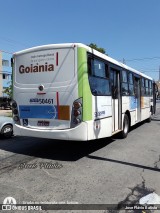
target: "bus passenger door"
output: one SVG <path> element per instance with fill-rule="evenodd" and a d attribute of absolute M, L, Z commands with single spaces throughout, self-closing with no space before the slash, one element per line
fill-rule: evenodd
<path fill-rule="evenodd" d="M 141 100 L 140 96 L 141 98 L 140 91 L 140 78 L 136 77 L 134 79 L 135 86 L 134 84 L 135 88 L 135 92 L 136 106 L 136 122 L 142 121 L 141 120 Z"/>
<path fill-rule="evenodd" d="M 112 69 L 111 68 L 110 73 L 111 86 L 112 98 L 112 132 L 114 132 L 120 129 L 121 129 L 121 121 L 122 117 L 121 108 L 121 104 L 120 87 L 120 72 L 116 70 Z"/>

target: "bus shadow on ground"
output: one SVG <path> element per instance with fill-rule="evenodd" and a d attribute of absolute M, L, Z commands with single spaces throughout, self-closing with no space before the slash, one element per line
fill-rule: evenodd
<path fill-rule="evenodd" d="M 88 155 L 87 158 L 96 160 L 109 162 L 117 164 L 125 165 L 133 167 L 140 168 L 144 170 L 144 169 L 157 172 L 160 172 L 160 169 L 157 167 L 156 166 L 154 167 L 147 166 L 139 164 L 132 163 L 119 160 L 111 159 L 103 157 L 96 156 L 92 155 Z"/>
<path fill-rule="evenodd" d="M 136 129 L 146 124 L 147 124 L 151 123 L 146 120 L 142 121 L 141 122 L 136 124 L 133 126 L 131 126 L 129 132 L 135 131 Z M 122 139 L 120 133 L 118 133 L 112 136 L 112 138 L 116 140 L 117 139 Z M 152 117 L 151 122 L 160 121 L 160 114 L 159 117 Z"/>
<path fill-rule="evenodd" d="M 19 154 L 33 157 L 51 160 L 70 161 L 75 161 L 88 155 L 107 146 L 115 141 L 116 143 L 120 138 L 120 136 L 121 135 L 117 134 L 111 137 L 96 140 L 88 141 L 64 141 L 60 140 L 44 139 L 40 138 L 24 137 L 17 136 L 13 137 L 10 139 L 5 140 L 0 138 L 0 149 L 4 150 L 5 151 L 11 152 L 15 154 Z M 130 131 L 134 131 L 135 130 L 139 127 L 145 124 L 147 122 L 143 122 L 139 123 L 131 127 Z"/>
<path fill-rule="evenodd" d="M 94 152 L 107 146 L 111 143 L 115 141 L 114 139 L 110 138 L 106 138 L 93 141 L 69 141 L 55 140 L 47 139 L 33 138 L 16 136 L 12 138 L 7 140 L 0 141 L 0 149 L 11 152 L 15 154 L 18 154 L 30 156 L 38 158 L 46 159 L 50 160 L 71 161 L 75 161 Z"/>
<path fill-rule="evenodd" d="M 130 127 L 129 132 L 128 134 L 133 131 L 140 127 L 141 126 L 142 126 L 146 123 L 148 122 L 145 121 L 141 121 L 143 122 L 138 123 L 133 126 Z M 123 138 L 121 138 L 121 133 L 118 133 L 112 136 L 112 137 L 114 140 L 121 139 L 123 140 Z"/>

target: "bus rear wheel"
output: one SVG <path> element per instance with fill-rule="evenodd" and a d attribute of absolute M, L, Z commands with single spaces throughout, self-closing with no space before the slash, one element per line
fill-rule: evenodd
<path fill-rule="evenodd" d="M 120 134 L 120 135 L 122 139 L 127 137 L 129 130 L 129 119 L 127 115 L 127 114 L 124 115 L 123 124 L 123 128 L 121 133 Z"/>

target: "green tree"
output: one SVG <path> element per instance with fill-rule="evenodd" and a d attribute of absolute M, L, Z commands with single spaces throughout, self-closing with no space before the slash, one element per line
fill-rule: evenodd
<path fill-rule="evenodd" d="M 13 75 L 11 75 L 11 80 L 12 81 L 8 82 L 8 87 L 2 92 L 8 95 L 6 96 L 10 96 L 8 97 L 12 98 L 13 92 L 13 84 L 12 86 L 13 78 L 12 80 Z M 13 74 L 13 58 L 11 58 L 11 62 L 12 72 Z"/>
<path fill-rule="evenodd" d="M 7 94 L 7 97 L 8 95 L 11 99 L 12 95 L 12 83 L 11 82 L 7 83 L 10 84 L 4 91 L 3 89 L 3 93 Z"/>
<path fill-rule="evenodd" d="M 92 43 L 91 42 L 88 46 L 104 54 L 106 53 L 105 49 L 97 46 L 97 44 Z"/>

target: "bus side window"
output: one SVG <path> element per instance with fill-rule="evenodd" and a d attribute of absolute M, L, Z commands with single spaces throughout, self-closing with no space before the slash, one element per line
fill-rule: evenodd
<path fill-rule="evenodd" d="M 128 83 L 127 72 L 126 70 L 122 70 L 122 96 L 125 95 L 129 95 Z"/>
<path fill-rule="evenodd" d="M 129 91 L 129 95 L 132 96 L 136 95 L 135 94 L 134 87 L 133 74 L 134 73 L 129 72 L 128 75 Z"/>
<path fill-rule="evenodd" d="M 137 82 L 136 77 L 134 81 L 134 86 L 135 98 L 138 98 L 138 80 Z"/>
<path fill-rule="evenodd" d="M 87 60 L 88 66 L 88 71 L 89 75 L 92 75 L 92 58 L 90 57 L 88 57 L 88 62 Z"/>
<path fill-rule="evenodd" d="M 114 95 L 114 73 L 111 69 L 110 72 L 110 84 L 111 88 L 112 98 Z"/>
<path fill-rule="evenodd" d="M 107 64 L 102 60 L 100 60 L 96 58 L 88 57 L 88 64 L 89 82 L 91 91 L 94 96 L 101 96 L 110 95 L 110 89 L 109 78 L 108 80 L 107 75 L 109 75 L 107 68 Z"/>
<path fill-rule="evenodd" d="M 147 78 L 145 81 L 145 93 L 148 97 L 149 93 L 149 87 L 148 89 L 149 84 Z"/>
<path fill-rule="evenodd" d="M 145 92 L 145 82 L 144 78 L 141 78 L 141 95 L 144 96 Z"/>
<path fill-rule="evenodd" d="M 149 80 L 149 95 L 152 96 L 153 94 L 152 82 L 153 81 Z"/>
<path fill-rule="evenodd" d="M 108 64 L 105 64 L 105 70 L 106 78 L 109 79 L 109 68 Z"/>
<path fill-rule="evenodd" d="M 112 97 L 113 99 L 117 99 L 118 97 L 118 91 L 119 93 L 118 88 L 118 81 L 116 73 L 116 71 L 112 70 L 112 69 L 111 67 L 110 74 L 110 79 L 111 89 Z"/>

